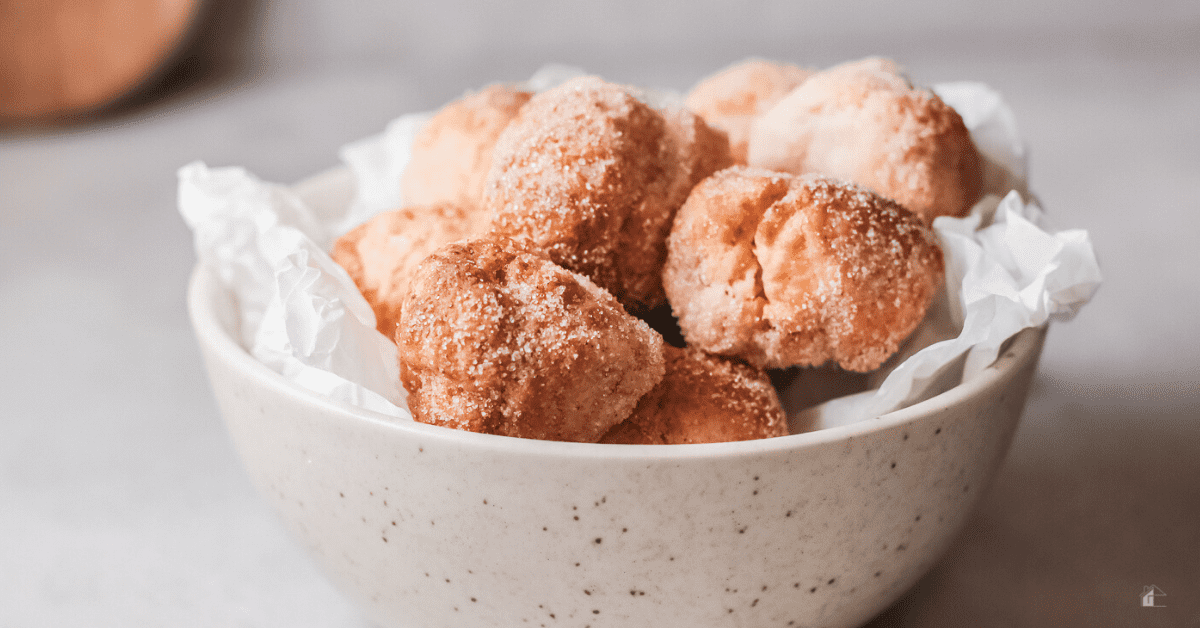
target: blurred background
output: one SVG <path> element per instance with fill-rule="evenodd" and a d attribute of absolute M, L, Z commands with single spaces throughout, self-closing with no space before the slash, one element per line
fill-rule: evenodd
<path fill-rule="evenodd" d="M 751 55 L 818 67 L 873 54 L 895 57 L 919 84 L 963 79 L 987 82 L 1005 95 L 1030 146 L 1032 186 L 1058 226 L 1088 229 L 1105 273 L 1105 285 L 1075 321 L 1053 327 L 1026 415 L 1005 468 L 954 548 L 917 587 L 872 626 L 1200 626 L 1200 280 L 1200 248 L 1200 4 L 1190 0 L 996 3 L 759 0 L 739 3 L 664 1 L 557 2 L 526 0 L 506 3 L 280 0 L 0 0 L 0 348 L 0 626 L 365 626 L 358 612 L 323 580 L 252 491 L 223 432 L 184 311 L 184 289 L 194 260 L 190 235 L 175 209 L 175 170 L 191 161 L 244 166 L 265 180 L 290 183 L 335 166 L 339 146 L 379 131 L 401 113 L 436 108 L 465 91 L 496 80 L 523 80 L 548 61 L 576 65 L 612 80 L 684 90 L 709 73 Z M 1141 591 L 1152 584 L 1165 593 L 1166 609 L 1139 608 Z"/>

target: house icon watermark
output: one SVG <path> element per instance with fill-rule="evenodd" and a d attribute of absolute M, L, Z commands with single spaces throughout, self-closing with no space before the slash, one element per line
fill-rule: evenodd
<path fill-rule="evenodd" d="M 1144 586 L 1141 596 L 1141 607 L 1166 607 L 1157 599 L 1166 595 L 1160 588 L 1154 585 Z"/>

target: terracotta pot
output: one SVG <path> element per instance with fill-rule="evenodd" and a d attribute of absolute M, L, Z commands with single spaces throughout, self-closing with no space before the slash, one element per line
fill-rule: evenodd
<path fill-rule="evenodd" d="M 44 0 L 40 1 L 0 0 L 0 121 L 54 120 L 90 112 L 131 94 L 164 69 L 186 43 L 201 14 L 202 0 Z"/>

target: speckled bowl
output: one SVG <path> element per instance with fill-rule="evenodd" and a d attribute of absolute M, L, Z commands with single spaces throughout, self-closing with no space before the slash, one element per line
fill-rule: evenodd
<path fill-rule="evenodd" d="M 583 628 L 650 626 L 855 626 L 871 618 L 906 591 L 943 552 L 992 478 L 1011 442 L 1045 338 L 1045 328 L 1027 330 L 1014 338 L 994 366 L 944 394 L 901 411 L 857 424 L 762 441 L 687 446 L 624 446 L 535 441 L 462 432 L 387 417 L 330 400 L 291 384 L 250 356 L 237 342 L 239 320 L 230 294 L 205 268 L 196 268 L 189 291 L 189 312 L 223 417 L 251 477 L 298 540 L 338 586 L 380 624 L 391 627 L 577 626 Z M 353 179 L 345 169 L 334 169 L 297 185 L 297 192 L 326 219 L 341 215 L 353 193 Z"/>
<path fill-rule="evenodd" d="M 974 379 L 926 402 L 867 422 L 768 440 L 705 445 L 631 446 L 544 442 L 462 432 L 416 423 L 403 423 L 327 399 L 290 384 L 246 353 L 235 340 L 238 323 L 230 295 L 208 271 L 198 267 L 189 289 L 190 313 L 219 406 L 250 475 L 295 536 L 340 588 L 383 626 L 613 626 L 854 626 L 870 619 L 912 585 L 947 547 L 999 466 L 1014 433 L 1045 336 L 1045 328 L 1026 330 L 1014 338 L 997 362 Z"/>

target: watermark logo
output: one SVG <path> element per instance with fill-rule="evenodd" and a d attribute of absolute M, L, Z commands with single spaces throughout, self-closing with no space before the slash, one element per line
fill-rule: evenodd
<path fill-rule="evenodd" d="M 1141 607 L 1164 607 L 1167 606 L 1158 599 L 1167 595 L 1158 587 L 1153 585 L 1144 586 L 1141 596 Z"/>

